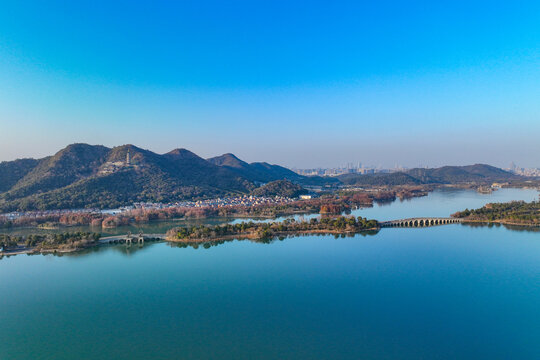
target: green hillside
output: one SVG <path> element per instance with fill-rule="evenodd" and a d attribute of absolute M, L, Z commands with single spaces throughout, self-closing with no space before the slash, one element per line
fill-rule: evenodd
<path fill-rule="evenodd" d="M 239 175 L 254 182 L 263 183 L 285 179 L 303 185 L 317 185 L 334 184 L 339 183 L 339 180 L 332 178 L 325 178 L 317 176 L 303 176 L 298 174 L 291 170 L 284 167 L 263 162 L 258 162 L 248 163 L 241 160 L 233 154 L 228 153 L 217 157 L 207 159 L 207 161 L 218 166 L 226 168 L 235 172 Z"/>
<path fill-rule="evenodd" d="M 108 208 L 131 204 L 138 201 L 161 202 L 169 202 L 230 195 L 248 194 L 262 182 L 284 179 L 288 177 L 299 179 L 303 178 L 287 169 L 274 165 L 263 164 L 249 165 L 238 159 L 236 165 L 230 163 L 217 165 L 213 161 L 208 161 L 185 149 L 176 149 L 165 154 L 159 154 L 130 145 L 125 145 L 112 148 L 82 144 L 72 144 L 54 155 L 39 160 L 27 159 L 0 163 L 0 211 L 55 209 L 93 207 Z M 239 170 L 246 164 L 246 169 Z"/>
<path fill-rule="evenodd" d="M 434 184 L 460 184 L 465 183 L 484 184 L 496 181 L 507 181 L 519 178 L 520 177 L 511 173 L 489 165 L 480 164 L 465 166 L 446 166 L 438 168 L 417 168 L 402 172 L 371 174 L 362 175 L 360 174 L 347 174 L 339 176 L 339 180 L 345 184 L 352 185 L 371 185 L 382 186 L 405 185 Z"/>
<path fill-rule="evenodd" d="M 264 196 L 268 197 L 272 196 L 293 197 L 297 197 L 308 192 L 301 186 L 293 183 L 287 180 L 277 180 L 266 184 L 252 191 L 252 194 L 256 196 Z"/>
<path fill-rule="evenodd" d="M 38 165 L 39 161 L 34 159 L 21 159 L 13 161 L 0 163 L 0 192 L 7 191 L 10 189 L 19 181 L 24 177 Z"/>

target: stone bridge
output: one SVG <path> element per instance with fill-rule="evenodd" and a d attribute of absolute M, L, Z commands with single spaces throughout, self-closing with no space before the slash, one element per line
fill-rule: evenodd
<path fill-rule="evenodd" d="M 134 243 L 143 244 L 146 239 L 165 239 L 165 234 L 144 234 L 140 233 L 137 235 L 132 235 L 130 232 L 126 235 L 118 235 L 114 236 L 102 237 L 99 241 L 105 244 L 121 243 L 130 244 Z"/>
<path fill-rule="evenodd" d="M 421 218 L 414 218 L 395 220 L 383 222 L 380 222 L 381 227 L 424 227 L 442 225 L 448 224 L 461 223 L 463 219 L 455 218 L 445 218 L 423 217 Z"/>

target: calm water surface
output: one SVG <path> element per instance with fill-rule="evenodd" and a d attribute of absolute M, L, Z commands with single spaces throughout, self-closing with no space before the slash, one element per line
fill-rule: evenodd
<path fill-rule="evenodd" d="M 508 188 L 500 189 L 489 194 L 481 194 L 474 190 L 454 189 L 441 189 L 431 192 L 426 197 L 414 198 L 401 201 L 399 199 L 390 203 L 376 204 L 371 208 L 366 208 L 354 211 L 353 214 L 382 221 L 392 220 L 416 217 L 447 217 L 456 212 L 467 208 L 472 209 L 479 208 L 490 202 L 506 202 L 516 200 L 521 200 L 529 202 L 534 200 L 538 200 L 539 196 L 538 190 L 530 189 L 516 189 Z"/>
<path fill-rule="evenodd" d="M 311 236 L 289 238 L 264 244 L 247 241 L 235 241 L 208 248 L 177 248 L 165 243 L 154 243 L 141 248 L 120 246 L 103 247 L 75 255 L 59 256 L 17 256 L 0 259 L 0 359 L 438 359 L 540 359 L 540 232 L 511 230 L 502 226 L 478 227 L 454 224 L 430 228 L 384 229 L 374 235 L 357 235 L 353 237 Z M 416 215 L 403 209 L 416 201 L 423 204 L 417 215 L 442 216 L 465 207 L 477 207 L 480 194 L 464 200 L 459 193 L 453 195 L 445 193 L 392 205 L 360 210 L 396 218 Z M 520 192 L 511 196 L 518 198 L 538 196 L 536 192 Z M 453 196 L 456 202 L 448 206 L 445 201 Z"/>

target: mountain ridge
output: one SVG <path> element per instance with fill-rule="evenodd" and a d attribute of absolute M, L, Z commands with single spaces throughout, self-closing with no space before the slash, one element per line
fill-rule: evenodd
<path fill-rule="evenodd" d="M 457 166 L 445 166 L 437 168 L 416 168 L 404 171 L 389 173 L 383 173 L 362 175 L 358 174 L 347 174 L 338 176 L 339 180 L 348 185 L 409 185 L 432 184 L 451 184 L 474 183 L 483 184 L 498 181 L 506 181 L 519 178 L 520 177 L 509 172 L 493 166 L 485 164 L 473 164 L 475 165 Z"/>
<path fill-rule="evenodd" d="M 280 188 L 291 188 L 293 194 L 304 185 L 319 185 L 334 184 L 384 186 L 400 185 L 482 183 L 511 180 L 519 177 L 499 168 L 483 164 L 425 169 L 419 168 L 396 173 L 367 175 L 349 174 L 328 178 L 302 176 L 284 167 L 263 162 L 248 163 L 229 153 L 206 159 L 184 148 L 176 148 L 164 154 L 160 154 L 129 144 L 113 147 L 77 143 L 69 145 L 55 154 L 39 159 L 20 159 L 0 163 L 0 212 L 19 210 L 42 210 L 85 207 L 110 208 L 131 204 L 135 202 L 170 202 L 233 195 L 248 194 L 268 183 L 277 182 L 254 193 L 271 193 Z"/>
<path fill-rule="evenodd" d="M 232 153 L 227 153 L 220 156 L 209 158 L 206 160 L 218 166 L 224 167 L 236 172 L 240 175 L 247 178 L 252 181 L 264 183 L 279 180 L 286 179 L 292 181 L 301 181 L 304 177 L 284 167 L 278 165 L 274 165 L 264 162 L 260 162 L 248 163 L 241 160 Z"/>
<path fill-rule="evenodd" d="M 262 183 L 290 178 L 298 181 L 304 178 L 285 168 L 264 163 L 247 164 L 232 154 L 227 154 L 229 158 L 234 158 L 240 168 L 245 164 L 244 172 L 239 170 L 230 164 L 217 165 L 186 149 L 176 148 L 164 154 L 159 154 L 128 144 L 110 148 L 100 145 L 77 144 L 68 145 L 55 154 L 41 159 L 22 159 L 0 163 L 0 211 L 27 210 L 37 210 L 91 207 L 108 208 L 131 204 L 138 201 L 167 202 L 230 195 L 248 194 Z"/>

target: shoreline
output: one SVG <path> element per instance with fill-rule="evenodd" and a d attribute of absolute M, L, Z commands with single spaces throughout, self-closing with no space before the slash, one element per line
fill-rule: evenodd
<path fill-rule="evenodd" d="M 119 219 L 125 216 L 130 218 L 128 222 L 111 223 L 106 225 L 102 224 L 95 225 L 96 230 L 112 230 L 124 226 L 134 226 L 150 224 L 161 221 L 184 221 L 218 218 L 245 219 L 274 219 L 287 216 L 319 214 L 324 215 L 337 215 L 348 210 L 373 207 L 375 203 L 389 201 L 406 200 L 426 196 L 438 188 L 438 186 L 430 186 L 419 191 L 407 189 L 408 185 L 366 188 L 360 191 L 343 187 L 330 197 L 318 197 L 307 200 L 297 199 L 291 202 L 257 205 L 238 208 L 234 206 L 220 208 L 208 207 L 188 208 L 187 210 L 218 212 L 206 215 L 202 214 L 165 218 L 159 219 L 135 220 L 136 214 L 122 213 L 112 216 Z M 11 230 L 27 229 L 50 230 L 57 230 L 68 229 L 72 227 L 95 227 L 90 223 L 84 223 L 64 224 L 54 219 L 43 224 L 29 225 L 11 225 L 2 229 Z M 340 212 L 321 212 L 321 206 L 328 205 L 340 205 Z M 356 193 L 364 194 L 367 198 L 360 201 L 351 201 L 350 196 Z M 373 194 L 392 192 L 393 198 L 379 198 Z M 166 211 L 162 209 L 152 209 L 148 211 L 158 213 Z M 220 210 L 226 211 L 224 215 L 218 215 Z M 336 194 L 341 191 L 347 194 Z M 252 209 L 256 213 L 250 213 Z M 232 209 L 233 211 L 228 213 Z"/>
<path fill-rule="evenodd" d="M 380 231 L 383 227 L 378 226 L 357 231 L 327 230 L 320 229 L 292 231 L 284 231 L 276 232 L 268 237 L 262 237 L 257 233 L 225 235 L 217 237 L 207 238 L 191 238 L 179 239 L 160 234 L 163 235 L 162 242 L 181 244 L 199 244 L 238 240 L 259 240 L 272 239 L 284 237 L 292 237 L 304 235 L 353 235 Z M 58 248 L 54 249 L 42 249 L 40 250 L 35 247 L 31 248 L 22 248 L 11 250 L 0 251 L 0 259 L 5 256 L 8 257 L 18 255 L 31 255 L 66 254 L 78 252 L 97 247 L 111 245 L 107 242 L 101 242 L 103 238 L 96 242 L 84 247 L 78 248 L 62 249 Z M 492 221 L 463 219 L 462 224 L 476 224 L 488 226 L 493 224 L 515 226 L 523 228 L 540 228 L 540 224 L 527 224 L 507 222 L 503 220 L 496 220 Z M 124 243 L 113 243 L 119 245 Z M 121 237 L 119 235 L 112 237 Z"/>
<path fill-rule="evenodd" d="M 125 226 L 144 226 L 169 221 L 173 222 L 180 221 L 194 221 L 208 219 L 252 219 L 256 220 L 261 219 L 276 219 L 281 217 L 319 214 L 322 215 L 339 215 L 331 213 L 320 213 L 320 209 L 312 209 L 308 208 L 302 209 L 289 208 L 278 210 L 274 213 L 270 214 L 263 212 L 266 210 L 271 210 L 276 204 L 259 206 L 256 214 L 246 212 L 234 213 L 222 216 L 213 214 L 209 215 L 202 215 L 175 217 L 159 219 L 151 219 L 143 221 L 138 221 L 133 218 L 127 223 L 120 223 L 113 226 L 109 226 L 86 224 L 63 224 L 59 222 L 52 222 L 47 224 L 29 225 L 23 225 L 19 226 L 15 225 L 0 228 L 0 234 L 2 230 L 9 231 L 13 231 L 29 229 L 34 229 L 44 231 L 60 231 L 64 230 L 69 231 L 70 228 L 81 227 L 95 228 L 95 231 L 105 232 Z M 403 201 L 426 196 L 438 189 L 451 188 L 466 190 L 477 190 L 480 185 L 466 184 L 441 184 L 435 185 L 431 184 L 430 187 L 422 191 L 409 193 L 407 196 L 399 196 L 399 190 L 403 191 L 399 186 L 391 187 L 387 190 L 378 187 L 376 191 L 391 191 L 395 192 L 395 197 L 388 202 Z M 374 207 L 374 203 L 387 201 L 383 199 L 377 199 L 373 197 L 371 203 L 355 203 L 343 202 L 339 198 L 334 200 L 343 205 L 345 203 L 353 209 Z M 505 185 L 500 188 L 531 189 L 536 189 L 540 191 L 536 186 Z M 371 189 L 364 189 L 361 193 L 372 195 Z M 355 192 L 351 189 L 344 188 L 339 190 L 346 192 L 350 191 Z M 295 202 L 282 204 L 285 206 L 293 206 Z M 195 208 L 200 209 L 207 210 L 207 207 Z M 323 198 L 315 198 L 320 201 Z M 510 224 L 513 225 L 523 225 L 521 224 Z M 305 200 L 296 200 L 299 201 L 307 201 Z"/>
<path fill-rule="evenodd" d="M 30 255 L 35 255 L 39 254 L 43 255 L 52 254 L 61 254 L 72 253 L 85 250 L 91 248 L 101 245 L 99 243 L 94 245 L 82 248 L 64 249 L 53 249 L 39 250 L 36 248 L 28 248 L 16 250 L 9 250 L 0 252 L 0 258 L 4 256 L 8 256 L 23 255 L 25 254 Z"/>

